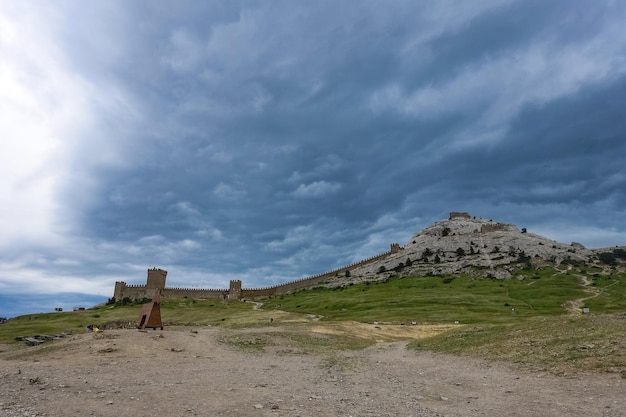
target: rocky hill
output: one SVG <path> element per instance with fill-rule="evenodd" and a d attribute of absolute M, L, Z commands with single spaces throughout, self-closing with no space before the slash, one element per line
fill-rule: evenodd
<path fill-rule="evenodd" d="M 588 249 L 576 242 L 565 244 L 531 233 L 512 224 L 501 223 L 471 216 L 467 213 L 458 213 L 453 212 L 447 220 L 440 221 L 418 232 L 398 251 L 381 260 L 357 267 L 349 272 L 346 277 L 328 282 L 329 286 L 354 282 L 386 279 L 393 276 L 422 275 L 441 275 L 465 272 L 471 272 L 485 277 L 502 278 L 511 278 L 521 270 L 566 264 L 581 263 L 604 265 L 599 259 L 600 254 L 615 251 L 615 248 L 598 249 Z M 624 255 L 624 249 L 617 249 L 619 255 Z"/>

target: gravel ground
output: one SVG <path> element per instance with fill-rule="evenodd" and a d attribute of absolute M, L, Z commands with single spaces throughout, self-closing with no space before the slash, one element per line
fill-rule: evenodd
<path fill-rule="evenodd" d="M 511 364 L 487 362 L 475 359 L 407 350 L 405 342 L 381 343 L 364 350 L 311 354 L 282 342 L 268 347 L 262 352 L 251 352 L 219 341 L 224 331 L 216 328 L 176 329 L 161 331 L 112 330 L 99 334 L 82 334 L 36 347 L 0 347 L 0 416 L 96 416 L 100 417 L 139 416 L 383 416 L 569 416 L 626 416 L 626 380 L 615 374 L 580 374 L 562 377 L 543 372 L 520 369 Z"/>

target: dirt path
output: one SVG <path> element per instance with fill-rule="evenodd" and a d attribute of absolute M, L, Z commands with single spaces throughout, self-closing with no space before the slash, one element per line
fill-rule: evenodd
<path fill-rule="evenodd" d="M 626 381 L 615 375 L 579 375 L 569 378 L 521 370 L 507 364 L 407 350 L 404 342 L 382 343 L 361 351 L 344 351 L 320 354 L 306 354 L 285 342 L 273 345 L 261 353 L 250 353 L 220 342 L 225 331 L 214 328 L 201 328 L 192 333 L 189 329 L 141 332 L 130 330 L 109 331 L 101 335 L 83 334 L 42 347 L 31 348 L 27 357 L 15 358 L 16 352 L 0 352 L 0 416 L 82 416 L 112 417 L 117 416 L 301 416 L 453 416 L 553 416 L 622 417 L 626 415 Z"/>
<path fill-rule="evenodd" d="M 577 275 L 583 287 L 583 291 L 587 292 L 590 296 L 583 297 L 573 300 L 567 302 L 563 305 L 567 310 L 570 314 L 582 314 L 582 310 L 584 306 L 586 301 L 597 297 L 601 295 L 605 288 L 598 288 L 593 286 L 593 281 L 588 277 L 584 275 Z M 620 282 L 616 281 L 608 286 L 616 285 Z"/>

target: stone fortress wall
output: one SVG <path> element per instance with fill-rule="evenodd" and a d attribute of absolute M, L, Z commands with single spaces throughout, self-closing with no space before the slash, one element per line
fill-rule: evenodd
<path fill-rule="evenodd" d="M 321 274 L 273 286 L 260 288 L 242 288 L 241 280 L 231 280 L 229 289 L 169 288 L 165 286 L 167 271 L 155 268 L 148 269 L 146 285 L 129 285 L 122 281 L 115 282 L 114 300 L 121 300 L 125 298 L 136 299 L 153 297 L 156 289 L 162 289 L 161 297 L 176 299 L 180 298 L 203 299 L 241 299 L 291 293 L 298 290 L 308 288 L 323 283 L 329 279 L 341 276 L 349 276 L 349 270 L 386 258 L 391 255 L 400 252 L 403 248 L 397 243 L 392 243 L 389 251 L 360 261 L 356 263 L 338 268 Z"/>
<path fill-rule="evenodd" d="M 489 233 L 497 231 L 506 231 L 509 226 L 505 224 L 499 223 L 493 223 L 495 224 L 490 224 L 482 225 L 480 231 L 481 234 Z"/>
<path fill-rule="evenodd" d="M 471 217 L 471 215 L 467 212 L 450 212 L 449 219 L 451 220 L 457 218 L 466 219 L 470 219 Z"/>
<path fill-rule="evenodd" d="M 501 223 L 492 223 L 490 224 L 481 225 L 480 233 L 482 234 L 489 233 L 497 231 L 507 231 L 510 227 L 509 225 Z M 467 212 L 450 212 L 449 218 L 450 220 L 457 219 L 472 219 L 471 215 Z"/>

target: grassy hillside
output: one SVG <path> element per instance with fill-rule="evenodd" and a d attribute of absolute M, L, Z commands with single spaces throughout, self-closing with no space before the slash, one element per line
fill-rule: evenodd
<path fill-rule="evenodd" d="M 54 334 L 69 330 L 73 332 L 85 332 L 86 325 L 91 324 L 104 328 L 109 327 L 124 327 L 133 328 L 138 321 L 142 305 L 120 306 L 109 306 L 96 307 L 82 311 L 51 313 L 43 313 L 20 316 L 0 325 L 0 343 L 13 343 L 16 336 L 30 336 L 44 334 Z M 269 322 L 270 316 L 277 317 L 278 313 L 255 310 L 255 303 L 234 301 L 226 303 L 213 300 L 197 300 L 184 299 L 180 300 L 164 300 L 161 304 L 161 313 L 163 322 L 167 326 L 209 325 L 230 328 L 251 327 L 265 325 Z M 282 323 L 303 321 L 302 315 L 286 313 L 280 314 Z"/>
<path fill-rule="evenodd" d="M 363 322 L 378 322 L 434 324 L 458 322 L 465 324 L 488 323 L 510 323 L 533 317 L 558 316 L 568 313 L 564 306 L 567 302 L 594 296 L 583 303 L 595 313 L 614 313 L 626 311 L 626 283 L 624 274 L 617 274 L 610 277 L 589 275 L 589 269 L 580 269 L 562 272 L 549 268 L 539 271 L 522 271 L 523 279 L 500 280 L 479 278 L 471 275 L 461 275 L 418 277 L 408 277 L 381 282 L 369 282 L 331 289 L 319 288 L 266 299 L 265 308 L 278 308 L 282 310 L 323 316 L 322 320 L 331 321 L 353 320 Z M 586 276 L 592 282 L 587 286 L 582 286 L 582 276 Z M 600 291 L 599 296 L 591 291 Z"/>
<path fill-rule="evenodd" d="M 517 279 L 505 280 L 487 279 L 469 275 L 408 277 L 379 282 L 369 282 L 331 289 L 319 288 L 245 302 L 221 302 L 213 300 L 163 300 L 162 316 L 166 326 L 208 325 L 231 329 L 267 326 L 270 320 L 288 327 L 294 339 L 303 338 L 314 327 L 326 326 L 335 335 L 341 335 L 355 345 L 355 337 L 364 341 L 362 347 L 381 339 L 365 327 L 346 324 L 355 322 L 380 324 L 398 328 L 410 328 L 412 323 L 448 325 L 447 330 L 436 332 L 435 336 L 412 341 L 408 347 L 461 354 L 477 355 L 488 359 L 503 359 L 553 370 L 566 369 L 582 369 L 620 372 L 626 378 L 626 274 L 600 275 L 598 270 L 580 266 L 562 271 L 550 268 L 539 271 L 529 270 L 520 272 Z M 82 311 L 27 315 L 11 319 L 0 326 L 0 343 L 13 343 L 15 336 L 58 333 L 67 330 L 82 332 L 87 324 L 133 327 L 139 316 L 141 305 L 129 306 L 102 306 Z M 397 338 L 411 338 L 410 332 L 401 333 Z M 590 308 L 590 314 L 581 314 L 582 306 Z M 344 346 L 337 336 L 337 348 Z"/>
<path fill-rule="evenodd" d="M 596 268 L 579 266 L 563 272 L 550 268 L 539 271 L 522 271 L 519 279 L 506 280 L 482 279 L 469 275 L 426 277 L 408 277 L 382 282 L 370 282 L 333 289 L 319 288 L 267 299 L 263 307 L 320 316 L 320 321 L 329 323 L 347 321 L 390 323 L 408 325 L 414 322 L 418 324 L 443 324 L 460 323 L 450 330 L 425 339 L 414 340 L 408 344 L 410 348 L 479 356 L 488 359 L 512 361 L 537 368 L 566 373 L 575 370 L 619 372 L 626 379 L 626 273 L 601 275 Z M 582 307 L 589 307 L 590 314 L 582 314 Z"/>
<path fill-rule="evenodd" d="M 409 348 L 420 349 L 456 354 L 472 355 L 491 360 L 504 360 L 522 364 L 531 368 L 566 374 L 577 371 L 617 372 L 626 378 L 626 314 L 619 314 L 550 316 L 544 317 L 532 317 L 517 323 L 484 324 L 463 326 L 456 331 L 442 333 L 430 338 L 409 343 Z"/>

